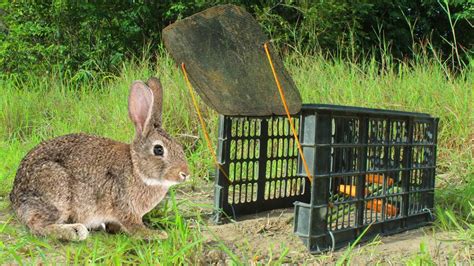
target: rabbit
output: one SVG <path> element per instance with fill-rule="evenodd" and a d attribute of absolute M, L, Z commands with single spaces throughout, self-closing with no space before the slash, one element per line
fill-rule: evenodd
<path fill-rule="evenodd" d="M 90 230 L 99 229 L 105 225 L 105 230 L 110 233 L 120 232 L 149 239 L 164 239 L 168 236 L 165 231 L 148 229 L 142 222 L 143 215 L 153 209 L 165 196 L 170 186 L 180 183 L 191 178 L 183 149 L 180 144 L 171 138 L 162 127 L 162 110 L 163 90 L 159 79 L 152 77 L 146 82 L 134 81 L 130 88 L 128 103 L 129 116 L 135 127 L 135 136 L 131 144 L 127 144 L 101 137 L 81 133 L 62 136 L 41 143 L 27 154 L 21 162 L 17 171 L 10 197 L 13 209 L 19 220 L 27 226 L 34 235 L 48 236 L 67 241 L 81 241 L 87 238 Z"/>

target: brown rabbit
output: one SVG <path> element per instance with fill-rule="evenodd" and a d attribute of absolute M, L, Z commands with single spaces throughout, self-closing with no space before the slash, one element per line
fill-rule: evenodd
<path fill-rule="evenodd" d="M 34 234 L 54 237 L 65 240 L 83 240 L 87 238 L 89 229 L 99 228 L 104 225 L 108 232 L 120 231 L 148 238 L 166 238 L 166 232 L 148 229 L 142 222 L 142 217 L 159 203 L 165 196 L 170 186 L 189 179 L 189 172 L 184 152 L 180 144 L 173 140 L 161 127 L 161 118 L 163 94 L 160 80 L 151 77 L 146 84 L 137 80 L 131 85 L 128 105 L 129 115 L 135 126 L 136 134 L 131 145 L 100 137 L 83 134 L 72 134 L 45 141 L 29 152 L 22 161 L 17 172 L 10 198 L 14 209 L 20 221 L 27 225 Z"/>

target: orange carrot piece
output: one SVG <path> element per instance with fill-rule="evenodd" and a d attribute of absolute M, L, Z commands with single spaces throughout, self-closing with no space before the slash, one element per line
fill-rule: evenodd
<path fill-rule="evenodd" d="M 344 194 L 349 195 L 353 197 L 356 197 L 356 186 L 352 185 L 345 185 L 341 184 L 340 186 L 339 184 L 339 192 Z M 368 189 L 365 189 L 365 194 L 368 194 Z"/>
<path fill-rule="evenodd" d="M 354 197 L 356 196 L 356 186 L 350 185 L 345 185 L 341 184 L 340 186 L 339 184 L 339 192 Z"/>
<path fill-rule="evenodd" d="M 375 174 L 367 174 L 366 177 L 366 182 L 371 183 L 383 184 L 384 180 L 384 179 L 383 175 Z M 387 177 L 387 184 L 388 186 L 392 186 L 394 182 L 393 178 Z"/>
<path fill-rule="evenodd" d="M 368 202 L 367 201 L 366 208 L 369 209 L 370 209 L 380 213 L 382 210 L 383 201 L 379 199 L 375 199 Z M 386 204 L 385 209 L 385 213 L 390 216 L 396 216 L 398 212 L 398 208 L 394 206 L 391 204 Z"/>

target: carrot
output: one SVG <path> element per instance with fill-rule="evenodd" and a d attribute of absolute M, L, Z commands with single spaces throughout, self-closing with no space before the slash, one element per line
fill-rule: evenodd
<path fill-rule="evenodd" d="M 375 174 L 367 174 L 366 177 L 366 182 L 371 183 L 383 184 L 384 180 L 384 179 L 383 175 Z M 388 177 L 387 178 L 387 185 L 389 186 L 393 185 L 394 181 L 392 178 Z"/>
<path fill-rule="evenodd" d="M 382 209 L 383 201 L 379 199 L 375 199 L 368 202 L 367 201 L 366 208 L 369 209 L 373 210 L 377 212 L 382 212 Z M 398 208 L 394 206 L 391 204 L 386 204 L 385 209 L 385 213 L 390 216 L 396 216 L 398 212 Z"/>
<path fill-rule="evenodd" d="M 345 185 L 341 184 L 340 186 L 339 184 L 339 192 L 353 197 L 356 197 L 356 186 L 352 185 Z M 366 188 L 365 190 L 365 194 L 368 194 L 369 191 Z"/>
<path fill-rule="evenodd" d="M 341 184 L 340 186 L 339 184 L 339 192 L 354 197 L 356 196 L 356 186 L 352 185 L 345 185 Z"/>

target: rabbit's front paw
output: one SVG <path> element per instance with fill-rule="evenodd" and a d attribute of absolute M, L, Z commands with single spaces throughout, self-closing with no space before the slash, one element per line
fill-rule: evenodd
<path fill-rule="evenodd" d="M 118 223 L 110 222 L 105 224 L 105 231 L 110 234 L 115 234 L 120 232 L 121 230 L 122 232 L 122 226 Z"/>
<path fill-rule="evenodd" d="M 129 233 L 135 238 L 144 240 L 148 241 L 159 240 L 164 240 L 168 238 L 168 235 L 165 231 L 161 230 L 156 230 L 150 229 L 144 226 L 141 226 L 133 228 L 133 230 L 129 230 Z"/>
<path fill-rule="evenodd" d="M 160 230 L 149 230 L 153 232 L 153 236 L 158 239 L 163 240 L 164 240 L 168 239 L 168 235 L 166 231 Z"/>
<path fill-rule="evenodd" d="M 166 240 L 168 238 L 168 234 L 165 231 L 159 230 L 143 229 L 136 232 L 135 237 L 142 239 L 146 241 L 162 240 Z"/>

